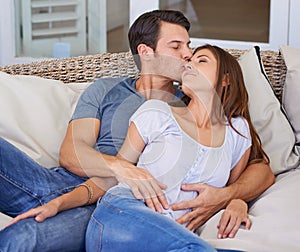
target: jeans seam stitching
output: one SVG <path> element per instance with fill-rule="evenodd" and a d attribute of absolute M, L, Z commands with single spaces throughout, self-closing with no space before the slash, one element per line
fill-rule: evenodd
<path fill-rule="evenodd" d="M 22 186 L 21 184 L 17 183 L 12 179 L 1 172 L 0 173 L 0 177 L 1 177 L 6 181 L 19 189 L 23 191 L 27 194 L 40 201 L 40 200 L 37 194 L 36 194 L 32 192 L 27 188 Z"/>

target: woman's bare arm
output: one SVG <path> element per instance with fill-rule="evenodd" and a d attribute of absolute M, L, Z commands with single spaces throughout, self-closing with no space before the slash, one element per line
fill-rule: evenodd
<path fill-rule="evenodd" d="M 103 180 L 98 180 L 97 178 L 93 178 L 88 180 L 82 184 L 78 186 L 73 190 L 63 195 L 52 200 L 44 205 L 34 208 L 24 213 L 19 215 L 10 221 L 6 227 L 7 227 L 21 220 L 28 218 L 34 218 L 38 222 L 42 222 L 46 219 L 53 216 L 62 211 L 89 204 L 95 203 L 99 198 L 99 197 L 103 196 L 106 191 L 101 188 L 109 188 L 114 184 L 114 180 L 107 179 L 105 182 L 107 184 L 103 184 Z"/>

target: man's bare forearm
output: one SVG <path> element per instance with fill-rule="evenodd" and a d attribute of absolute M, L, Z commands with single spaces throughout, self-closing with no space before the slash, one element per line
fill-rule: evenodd
<path fill-rule="evenodd" d="M 241 199 L 247 202 L 251 201 L 257 197 L 273 184 L 275 180 L 275 177 L 270 168 L 268 164 L 262 163 L 250 164 L 237 180 L 223 189 L 227 192 L 223 195 L 226 197 L 227 205 L 233 199 Z"/>
<path fill-rule="evenodd" d="M 83 118 L 81 119 L 77 119 L 72 121 L 68 126 L 66 134 L 61 146 L 60 151 L 60 155 L 59 159 L 60 165 L 76 175 L 84 177 L 101 177 L 105 178 L 114 176 L 112 169 L 113 168 L 118 165 L 116 157 L 107 155 L 100 152 L 94 149 L 95 144 L 99 135 L 100 129 L 100 120 L 93 118 Z"/>
<path fill-rule="evenodd" d="M 72 151 L 77 153 L 71 153 L 65 152 L 61 152 L 60 159 L 60 165 L 65 168 L 69 171 L 79 176 L 86 177 L 110 177 L 114 176 L 111 168 L 117 160 L 116 157 L 104 154 L 99 152 L 88 146 L 83 146 L 86 144 L 78 144 L 76 148 Z"/>

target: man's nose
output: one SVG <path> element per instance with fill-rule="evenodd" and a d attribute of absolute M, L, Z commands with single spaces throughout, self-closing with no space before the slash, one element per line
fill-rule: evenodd
<path fill-rule="evenodd" d="M 187 47 L 184 51 L 182 57 L 185 61 L 189 61 L 192 56 L 192 52 L 191 48 Z"/>

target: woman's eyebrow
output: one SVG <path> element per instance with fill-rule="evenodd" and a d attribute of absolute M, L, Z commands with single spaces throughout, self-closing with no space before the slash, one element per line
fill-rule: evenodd
<path fill-rule="evenodd" d="M 201 54 L 196 56 L 197 59 L 203 57 L 209 58 L 209 56 L 205 54 Z M 195 56 L 195 55 L 194 54 L 194 56 Z"/>

